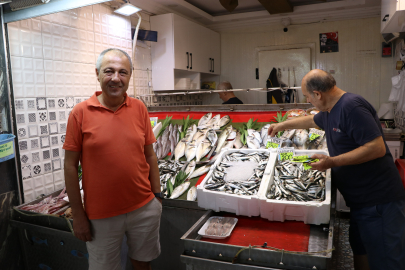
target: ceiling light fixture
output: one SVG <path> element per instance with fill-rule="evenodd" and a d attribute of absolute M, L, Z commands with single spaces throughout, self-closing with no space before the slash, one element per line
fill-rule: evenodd
<path fill-rule="evenodd" d="M 128 3 L 121 6 L 121 7 L 114 11 L 114 12 L 125 16 L 129 16 L 142 10 L 142 9 L 135 6 L 131 4 Z"/>

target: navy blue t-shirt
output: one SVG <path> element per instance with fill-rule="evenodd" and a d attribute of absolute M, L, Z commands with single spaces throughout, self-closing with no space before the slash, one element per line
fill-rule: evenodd
<path fill-rule="evenodd" d="M 384 140 L 386 150 L 386 154 L 382 157 L 361 164 L 336 167 L 332 168 L 332 180 L 343 196 L 346 202 L 347 206 L 357 208 L 371 206 L 389 202 L 405 198 L 405 191 L 391 154 Z M 314 120 L 317 125 L 325 131 L 329 153 L 332 157 L 349 152 L 367 143 L 380 136 L 384 137 L 380 122 L 373 106 L 360 96 L 352 93 L 345 93 L 335 105 L 330 112 L 320 112 L 314 116 Z"/>

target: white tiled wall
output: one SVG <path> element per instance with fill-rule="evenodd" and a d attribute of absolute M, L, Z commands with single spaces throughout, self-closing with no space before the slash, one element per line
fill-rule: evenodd
<path fill-rule="evenodd" d="M 64 186 L 64 176 L 63 172 L 64 154 L 63 146 L 66 130 L 66 126 L 69 113 L 76 104 L 89 98 L 95 91 L 100 89 L 95 72 L 95 64 L 99 53 L 105 49 L 112 47 L 123 49 L 132 57 L 131 25 L 130 18 L 113 14 L 109 7 L 102 5 L 94 5 L 64 12 L 44 16 L 8 24 L 8 30 L 11 58 L 12 80 L 14 93 L 19 147 L 21 155 L 21 164 L 25 202 L 31 201 L 41 194 L 47 194 Z M 128 91 L 129 96 L 134 96 L 132 79 Z M 143 79 L 145 75 L 140 70 L 134 73 Z"/>

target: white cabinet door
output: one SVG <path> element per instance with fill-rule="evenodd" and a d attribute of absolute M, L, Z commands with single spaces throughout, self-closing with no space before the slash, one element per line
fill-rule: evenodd
<path fill-rule="evenodd" d="M 220 71 L 221 66 L 220 62 L 221 52 L 220 35 L 219 33 L 212 31 L 211 30 L 210 37 L 211 49 L 210 58 L 212 58 L 212 67 L 211 69 L 210 67 L 211 73 L 220 75 Z"/>
<path fill-rule="evenodd" d="M 206 73 L 208 73 L 210 69 L 210 65 L 209 60 L 210 56 L 210 34 L 211 30 L 199 25 L 195 25 L 195 31 L 192 37 L 193 42 L 192 59 L 192 71 Z"/>
<path fill-rule="evenodd" d="M 193 46 L 191 36 L 193 35 L 194 25 L 192 24 L 186 19 L 180 16 L 173 14 L 173 21 L 174 43 L 174 47 L 175 69 L 190 70 L 191 64 L 191 58 L 190 54 Z M 171 53 L 170 51 L 166 53 Z"/>

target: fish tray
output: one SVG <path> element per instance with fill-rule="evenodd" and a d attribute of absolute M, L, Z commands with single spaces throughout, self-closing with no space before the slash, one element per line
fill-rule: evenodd
<path fill-rule="evenodd" d="M 213 216 L 208 219 L 198 232 L 198 234 L 202 236 L 202 237 L 214 239 L 224 239 L 230 236 L 238 220 L 237 218 L 233 218 L 232 223 L 232 225 L 229 231 L 226 235 L 222 236 L 210 235 L 205 234 L 205 232 L 210 223 L 213 218 L 218 218 L 222 219 L 225 217 L 219 217 Z"/>
<path fill-rule="evenodd" d="M 222 211 L 250 217 L 260 215 L 259 202 L 258 194 L 260 194 L 261 189 L 267 188 L 267 187 L 273 167 L 269 164 L 274 164 L 277 154 L 265 149 L 224 149 L 218 154 L 219 156 L 203 181 L 197 187 L 198 206 L 205 209 L 210 209 L 218 212 Z M 240 195 L 230 194 L 222 192 L 212 191 L 204 188 L 205 184 L 214 172 L 215 168 L 222 160 L 225 155 L 234 152 L 239 152 L 247 154 L 254 152 L 265 152 L 270 154 L 262 179 L 257 195 Z"/>
<path fill-rule="evenodd" d="M 314 224 L 316 225 L 329 223 L 330 219 L 331 195 L 331 171 L 329 168 L 326 172 L 325 189 L 325 200 L 321 202 L 310 202 L 284 201 L 269 199 L 266 196 L 274 181 L 274 169 L 277 162 L 277 157 L 271 161 L 273 161 L 271 175 L 266 187 L 261 188 L 258 194 L 260 203 L 260 216 L 271 221 L 279 221 L 283 222 L 286 220 L 291 220 L 302 221 L 307 224 Z M 321 154 L 328 155 L 327 151 L 315 150 L 295 150 L 295 155 L 302 155 Z"/>
<path fill-rule="evenodd" d="M 39 199 L 36 199 L 30 202 L 25 203 L 18 206 L 13 207 L 13 218 L 11 219 L 18 221 L 37 225 L 61 230 L 70 232 L 70 227 L 68 224 L 66 219 L 60 216 L 71 206 L 69 204 L 63 207 L 54 213 L 52 214 L 44 214 L 23 210 L 21 210 L 21 207 L 28 205 L 36 204 L 45 198 L 49 197 L 51 195 L 54 197 L 59 195 L 63 189 L 60 189 L 51 193 L 50 193 Z M 70 218 L 69 222 L 72 223 L 72 221 Z"/>

